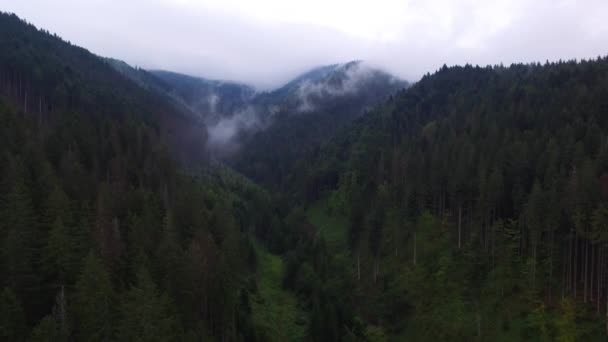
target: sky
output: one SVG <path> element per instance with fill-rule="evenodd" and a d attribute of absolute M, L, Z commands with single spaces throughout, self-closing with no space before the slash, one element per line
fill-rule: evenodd
<path fill-rule="evenodd" d="M 0 0 L 0 10 L 15 13 L 32 24 L 50 31 L 99 55 L 121 59 L 132 65 L 149 69 L 164 69 L 214 79 L 239 81 L 253 85 L 259 89 L 270 89 L 278 86 L 313 66 L 364 60 L 409 81 L 415 81 L 425 74 L 433 72 L 443 65 L 470 64 L 488 65 L 592 58 L 608 54 L 608 0 L 334 0 L 13 0 Z"/>

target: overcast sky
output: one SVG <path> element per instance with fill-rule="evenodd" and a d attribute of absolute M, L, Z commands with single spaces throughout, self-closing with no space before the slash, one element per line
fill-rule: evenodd
<path fill-rule="evenodd" d="M 363 59 L 413 82 L 427 72 L 432 72 L 444 64 L 491 64 L 595 57 L 608 54 L 608 0 L 479 0 L 302 0 L 298 1 L 280 0 L 0 0 L 0 10 L 13 12 L 25 19 L 97 54 L 121 59 L 139 67 L 171 70 L 211 78 L 243 81 L 261 88 L 274 87 L 312 66 Z"/>

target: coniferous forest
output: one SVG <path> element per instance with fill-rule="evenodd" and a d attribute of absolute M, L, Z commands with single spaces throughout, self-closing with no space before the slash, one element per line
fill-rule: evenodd
<path fill-rule="evenodd" d="M 608 335 L 608 59 L 486 66 L 445 66 L 412 84 L 391 82 L 383 75 L 370 84 L 387 92 L 369 96 L 370 88 L 358 89 L 369 97 L 318 100 L 316 112 L 288 115 L 295 107 L 286 91 L 263 94 L 254 104 L 280 102 L 282 110 L 255 133 L 241 135 L 243 145 L 224 158 L 209 147 L 208 122 L 199 115 L 203 105 L 194 106 L 171 89 L 176 87 L 194 97 L 193 88 L 172 74 L 171 82 L 143 69 L 117 69 L 117 63 L 95 55 L 11 14 L 0 13 L 0 341 L 605 341 Z M 230 108 L 244 105 L 240 90 L 229 89 L 241 97 L 225 105 Z M 334 75 L 327 76 L 332 85 L 343 81 Z M 197 87 L 212 87 L 187 79 Z M 326 80 L 315 73 L 314 83 Z"/>

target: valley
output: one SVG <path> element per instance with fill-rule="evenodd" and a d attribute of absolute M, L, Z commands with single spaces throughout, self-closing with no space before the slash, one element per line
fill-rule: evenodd
<path fill-rule="evenodd" d="M 270 90 L 259 90 L 242 82 L 213 80 L 164 70 L 136 68 L 120 60 L 99 56 L 5 12 L 0 13 L 0 319 L 0 341 L 462 341 L 602 341 L 608 333 L 608 58 L 489 66 L 445 66 L 411 83 L 367 62 L 355 60 L 313 68 Z"/>

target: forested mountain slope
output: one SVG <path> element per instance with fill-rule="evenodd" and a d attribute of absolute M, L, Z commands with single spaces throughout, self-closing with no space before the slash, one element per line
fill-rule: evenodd
<path fill-rule="evenodd" d="M 362 319 L 388 335 L 417 340 L 595 340 L 605 340 L 606 331 L 608 234 L 608 58 L 590 61 L 486 67 L 443 67 L 363 117 L 296 167 L 289 182 L 300 191 L 293 201 L 318 208 L 320 204 L 328 217 L 344 218 L 347 223 L 330 226 L 334 231 L 345 230 L 342 238 L 348 247 L 346 252 L 317 247 L 321 241 L 299 242 L 288 248 L 294 251 L 287 275 L 312 267 L 318 290 L 335 301 L 321 305 L 322 317 L 335 320 L 336 335 L 343 334 L 344 321 Z M 297 280 L 289 285 L 297 291 L 305 291 Z M 304 219 L 302 210 L 291 213 Z M 319 334 L 328 327 L 318 326 Z"/>
<path fill-rule="evenodd" d="M 590 61 L 484 67 L 444 67 L 404 90 L 407 84 L 361 62 L 317 68 L 272 92 L 250 94 L 251 89 L 236 84 L 214 124 L 240 117 L 241 107 L 262 124 L 237 130 L 238 149 L 221 156 L 249 177 L 265 185 L 265 189 L 208 156 L 208 138 L 203 116 L 210 102 L 195 103 L 206 90 L 217 92 L 221 84 L 176 74 L 149 72 L 93 55 L 11 15 L 0 14 L 0 340 L 13 341 L 207 341 L 519 341 L 605 341 L 608 324 L 608 57 Z"/>
<path fill-rule="evenodd" d="M 334 136 L 336 132 L 363 114 L 367 110 L 381 103 L 397 91 L 407 87 L 408 83 L 361 61 L 354 61 L 349 63 L 318 68 L 297 78 L 283 87 L 269 93 L 263 93 L 255 97 L 253 102 L 257 111 L 261 112 L 261 120 L 267 122 L 264 129 L 245 131 L 239 136 L 240 142 L 239 149 L 228 160 L 236 169 L 255 180 L 269 186 L 281 186 L 296 161 L 312 149 Z"/>
<path fill-rule="evenodd" d="M 115 71 L 106 61 L 26 23 L 15 16 L 1 13 L 0 21 L 0 341 L 135 341 L 266 340 L 273 335 L 253 319 L 250 297 L 264 298 L 257 290 L 255 237 L 262 241 L 280 229 L 269 194 L 225 167 L 213 164 L 200 157 L 205 147 L 205 127 L 179 111 L 165 98 L 144 88 Z"/>
<path fill-rule="evenodd" d="M 179 98 L 193 110 L 201 115 L 206 122 L 213 124 L 220 120 L 223 117 L 229 117 L 242 110 L 248 105 L 255 95 L 255 90 L 248 85 L 232 82 L 213 80 L 189 76 L 171 72 L 158 70 L 154 70 L 149 72 L 166 83 L 171 87 L 168 93 Z"/>
<path fill-rule="evenodd" d="M 111 58 L 103 58 L 104 61 L 126 78 L 153 95 L 170 104 L 179 112 L 184 116 L 192 118 L 194 122 L 204 121 L 200 113 L 194 109 L 191 105 L 185 102 L 183 98 L 177 95 L 176 91 L 172 85 L 154 74 L 154 73 L 138 67 L 133 67 L 123 61 Z"/>
<path fill-rule="evenodd" d="M 47 32 L 38 30 L 32 25 L 26 24 L 14 15 L 2 14 L 0 44 L 0 82 L 2 86 L 2 94 L 10 98 L 25 112 L 38 116 L 38 121 L 42 124 L 54 120 L 53 113 L 66 109 L 87 111 L 97 116 L 109 116 L 120 117 L 135 116 L 153 125 L 155 129 L 163 131 L 174 153 L 180 153 L 179 160 L 189 163 L 199 161 L 205 156 L 199 147 L 206 142 L 206 129 L 202 124 L 175 108 L 170 102 L 154 93 L 145 90 L 116 71 L 104 60 L 79 47 L 74 46 Z"/>

